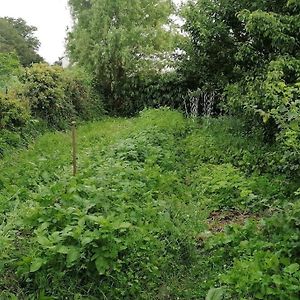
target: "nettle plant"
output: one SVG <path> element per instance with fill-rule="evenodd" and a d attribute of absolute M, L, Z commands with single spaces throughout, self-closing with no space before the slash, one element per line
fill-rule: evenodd
<path fill-rule="evenodd" d="M 152 295 L 159 289 L 164 272 L 177 270 L 182 260 L 189 262 L 188 258 L 192 250 L 194 232 L 187 223 L 182 223 L 185 213 L 178 208 L 179 202 L 174 192 L 181 192 L 181 186 L 174 168 L 176 161 L 176 148 L 177 138 L 185 128 L 186 122 L 179 113 L 165 109 L 161 111 L 144 111 L 140 122 L 136 124 L 137 132 L 133 132 L 127 137 L 111 145 L 99 154 L 97 148 L 88 155 L 87 161 L 82 161 L 82 172 L 74 179 L 65 174 L 58 175 L 56 179 L 47 178 L 47 174 L 42 175 L 44 179 L 25 196 L 26 202 L 20 204 L 18 216 L 22 212 L 22 217 L 10 224 L 21 238 L 17 241 L 10 237 L 2 255 L 10 258 L 2 270 L 4 274 L 8 274 L 10 270 L 14 270 L 20 284 L 26 286 L 26 290 L 35 295 L 37 290 L 44 290 L 47 295 L 58 296 L 68 296 L 68 291 L 62 291 L 62 285 L 82 295 L 88 294 L 98 298 L 104 296 L 115 299 L 129 299 L 138 296 L 142 299 L 149 299 L 148 293 Z"/>
<path fill-rule="evenodd" d="M 254 219 L 249 219 L 244 225 L 234 224 L 227 226 L 223 232 L 209 238 L 205 246 L 206 251 L 210 253 L 210 257 L 211 263 L 219 264 L 221 260 L 224 269 L 220 271 L 218 284 L 223 286 L 224 293 L 228 299 L 290 299 L 297 300 L 300 290 L 300 262 L 297 253 L 299 253 L 299 199 L 294 204 L 286 204 L 285 211 L 275 213 L 272 217 L 263 218 L 258 221 Z"/>
<path fill-rule="evenodd" d="M 266 74 L 254 81 L 246 84 L 247 93 L 245 97 L 244 109 L 249 118 L 253 116 L 257 119 L 264 128 L 266 139 L 273 141 L 277 141 L 282 150 L 282 156 L 280 163 L 283 167 L 283 171 L 292 175 L 299 174 L 300 167 L 298 157 L 299 152 L 300 130 L 300 102 L 299 98 L 300 94 L 300 87 L 299 83 L 300 73 L 300 60 L 290 57 L 282 57 L 271 62 L 267 70 Z M 232 100 L 242 96 L 239 91 L 237 86 L 232 86 L 228 91 Z"/>

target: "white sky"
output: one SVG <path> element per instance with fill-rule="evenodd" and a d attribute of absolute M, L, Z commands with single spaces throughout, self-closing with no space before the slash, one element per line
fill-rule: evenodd
<path fill-rule="evenodd" d="M 21 17 L 30 25 L 32 25 L 38 28 L 37 34 L 36 35 L 40 41 L 41 45 L 39 53 L 43 57 L 50 63 L 52 63 L 58 59 L 58 57 L 63 56 L 65 47 L 65 40 L 67 27 L 71 27 L 72 21 L 67 5 L 67 0 L 0 0 L 0 17 L 8 16 L 9 17 L 17 18 Z"/>
<path fill-rule="evenodd" d="M 67 0 L 0 0 L 0 17 L 6 16 L 16 18 L 22 18 L 29 24 L 39 28 L 36 34 L 41 43 L 39 54 L 51 64 L 64 54 L 65 48 L 65 41 L 67 29 L 71 27 L 72 22 L 69 10 L 67 4 Z M 177 3 L 179 3 L 183 0 L 173 0 Z"/>

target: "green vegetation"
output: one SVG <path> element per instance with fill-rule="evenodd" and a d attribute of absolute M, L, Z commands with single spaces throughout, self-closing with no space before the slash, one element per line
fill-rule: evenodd
<path fill-rule="evenodd" d="M 22 79 L 24 83 L 23 90 L 23 96 L 29 100 L 30 110 L 33 117 L 40 119 L 46 122 L 50 128 L 55 128 L 62 129 L 67 128 L 70 121 L 79 118 L 83 120 L 91 120 L 95 118 L 99 118 L 103 113 L 101 105 L 101 100 L 93 91 L 87 75 L 82 70 L 74 68 L 75 69 L 65 70 L 58 66 L 50 66 L 46 64 L 35 64 L 31 67 L 26 69 Z"/>
<path fill-rule="evenodd" d="M 0 18 L 0 158 L 14 148 L 26 146 L 36 137 L 47 130 L 62 130 L 67 129 L 72 121 L 84 121 L 100 119 L 104 113 L 101 96 L 95 92 L 94 84 L 89 74 L 79 67 L 71 67 L 66 70 L 58 66 L 51 66 L 46 63 L 41 63 L 42 59 L 37 53 L 40 43 L 34 34 L 37 28 L 27 25 L 23 19 L 6 18 Z"/>
<path fill-rule="evenodd" d="M 277 1 L 269 0 L 265 1 L 205 0 L 189 1 L 182 13 L 186 19 L 185 30 L 189 33 L 190 37 L 185 45 L 187 54 L 180 67 L 181 71 L 190 83 L 194 83 L 194 87 L 207 92 L 214 91 L 223 96 L 216 99 L 216 102 L 220 102 L 218 108 L 226 113 L 242 118 L 249 128 L 262 128 L 264 132 L 264 139 L 266 143 L 277 143 L 282 157 L 280 164 L 284 166 L 285 172 L 293 176 L 299 177 L 299 141 L 300 137 L 299 124 L 299 78 L 300 54 L 299 33 L 300 21 L 299 17 L 300 9 L 299 1 L 289 1 L 285 0 Z"/>
<path fill-rule="evenodd" d="M 0 72 L 0 90 L 1 92 L 5 92 L 17 83 L 18 79 L 18 75 L 19 75 L 21 70 L 21 66 L 18 57 L 15 53 L 0 53 L 0 67 L 1 65 Z"/>
<path fill-rule="evenodd" d="M 300 6 L 297 0 L 190 0 L 178 10 L 171 0 L 68 0 L 75 25 L 68 37 L 68 50 L 72 65 L 67 69 L 42 63 L 37 53 L 39 42 L 34 35 L 36 28 L 27 25 L 22 19 L 0 18 L 0 299 L 209 299 L 216 300 L 243 299 L 297 300 L 300 294 L 300 84 Z M 69 125 L 74 119 L 79 123 L 79 175 L 71 176 L 71 152 Z"/>
<path fill-rule="evenodd" d="M 33 63 L 38 63 L 43 61 L 43 59 L 37 52 L 40 45 L 39 41 L 34 35 L 37 28 L 33 26 L 29 26 L 22 18 L 16 19 L 10 18 L 6 18 L 0 18 L 0 53 L 16 53 L 18 56 L 22 65 L 24 66 L 28 66 Z"/>
<path fill-rule="evenodd" d="M 101 98 L 95 93 L 88 75 L 82 70 L 78 68 L 74 68 L 66 70 L 58 66 L 50 66 L 47 64 L 33 64 L 32 66 L 24 69 L 18 69 L 19 74 L 15 79 L 16 82 L 12 88 L 5 92 L 0 93 L 0 156 L 2 156 L 11 149 L 16 147 L 25 146 L 41 133 L 47 130 L 59 129 L 63 130 L 68 128 L 73 120 L 83 121 L 99 119 L 104 115 Z"/>
<path fill-rule="evenodd" d="M 70 58 L 89 73 L 97 91 L 102 97 L 104 106 L 110 114 L 132 116 L 146 107 L 168 106 L 185 110 L 187 114 L 201 114 L 207 110 L 207 99 L 210 99 L 210 114 L 217 115 L 230 114 L 243 120 L 243 126 L 248 126 L 248 132 L 259 130 L 263 132 L 263 141 L 268 144 L 275 144 L 282 157 L 277 167 L 282 166 L 282 172 L 292 177 L 300 177 L 299 150 L 300 125 L 299 114 L 299 45 L 300 7 L 297 1 L 269 1 L 204 0 L 188 1 L 178 10 L 168 1 L 133 1 L 121 0 L 113 3 L 106 0 L 93 1 L 69 0 L 75 23 L 74 31 L 69 35 L 68 44 Z M 176 25 L 170 14 L 180 15 L 185 21 L 183 26 Z M 191 113 L 191 106 L 195 111 Z"/>
<path fill-rule="evenodd" d="M 207 294 L 220 293 L 229 299 L 297 299 L 299 292 L 299 200 L 296 192 L 297 186 L 283 177 L 253 169 L 249 162 L 253 161 L 257 155 L 266 155 L 270 149 L 263 148 L 255 138 L 242 138 L 242 132 L 237 131 L 237 122 L 226 118 L 197 123 L 184 119 L 180 113 L 166 109 L 143 111 L 140 117 L 128 120 L 120 119 L 109 119 L 79 127 L 79 173 L 77 177 L 71 177 L 69 137 L 62 133 L 51 133 L 39 138 L 31 149 L 6 157 L 1 163 L 1 228 L 0 285 L 3 297 L 17 297 L 21 299 L 62 299 L 204 299 Z M 221 290 L 209 290 L 219 286 Z"/>
<path fill-rule="evenodd" d="M 160 101 L 160 96 L 167 92 L 167 89 L 160 93 L 160 88 L 153 89 L 159 93 L 145 89 L 161 80 L 161 72 L 164 68 L 174 65 L 172 57 L 179 36 L 174 23 L 169 16 L 175 13 L 175 7 L 171 0 L 117 0 L 113 1 L 109 0 L 88 1 L 82 0 L 71 0 L 69 2 L 75 23 L 74 30 L 70 33 L 68 47 L 70 56 L 72 60 L 82 66 L 93 76 L 98 92 L 102 94 L 105 100 L 105 107 L 111 114 L 126 115 L 133 115 L 147 105 Z"/>

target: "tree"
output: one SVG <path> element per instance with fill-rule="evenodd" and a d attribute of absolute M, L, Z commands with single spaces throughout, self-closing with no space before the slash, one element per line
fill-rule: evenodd
<path fill-rule="evenodd" d="M 299 5 L 297 1 L 278 0 L 280 1 L 269 0 L 265 1 L 257 0 L 198 0 L 190 2 L 184 7 L 183 12 L 186 22 L 184 27 L 190 38 L 186 50 L 188 58 L 182 68 L 186 75 L 192 77 L 198 85 L 214 85 L 222 89 L 228 84 L 243 79 L 245 74 L 260 72 L 273 59 L 280 55 L 295 55 L 299 49 Z"/>
<path fill-rule="evenodd" d="M 37 30 L 36 27 L 31 26 L 27 25 L 23 19 L 4 18 L 0 18 L 0 52 L 4 53 L 8 53 L 15 52 L 19 57 L 20 61 L 23 66 L 29 66 L 30 64 L 43 61 L 42 57 L 37 53 L 40 44 L 38 40 L 34 35 L 35 31 Z"/>
<path fill-rule="evenodd" d="M 174 41 L 176 34 L 175 26 L 169 19 L 174 10 L 174 6 L 171 0 L 101 0 L 97 1 L 75 0 L 69 0 L 75 23 L 74 30 L 69 36 L 68 47 L 71 59 L 84 67 L 93 74 L 98 88 L 105 95 L 107 109 L 113 113 L 121 112 L 126 104 L 124 91 L 131 88 L 125 85 L 134 77 L 142 78 L 146 73 L 157 72 L 165 66 L 174 48 Z"/>
<path fill-rule="evenodd" d="M 251 125 L 247 128 L 262 128 L 266 142 L 278 142 L 282 150 L 282 164 L 295 176 L 300 174 L 299 154 L 300 128 L 300 84 L 300 2 L 295 0 L 198 0 L 189 2 L 183 11 L 186 20 L 185 29 L 191 39 L 186 47 L 187 54 L 181 69 L 184 75 L 194 80 L 195 84 L 201 87 L 216 87 L 224 92 L 225 100 L 223 106 L 227 112 L 243 118 L 246 124 Z"/>

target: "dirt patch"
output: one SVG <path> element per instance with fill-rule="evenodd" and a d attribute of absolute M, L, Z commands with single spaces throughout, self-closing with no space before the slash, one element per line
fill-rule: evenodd
<path fill-rule="evenodd" d="M 210 215 L 208 219 L 208 225 L 209 229 L 212 233 L 216 233 L 224 231 L 224 228 L 228 225 L 236 224 L 240 225 L 244 225 L 245 223 L 248 219 L 257 220 L 260 218 L 257 214 L 253 214 L 245 212 L 235 211 L 213 211 Z"/>
<path fill-rule="evenodd" d="M 207 223 L 208 229 L 197 236 L 196 239 L 200 248 L 204 245 L 205 241 L 215 234 L 223 232 L 226 226 L 235 224 L 243 226 L 248 219 L 259 221 L 258 220 L 262 217 L 257 214 L 250 213 L 238 211 L 232 211 L 214 211 L 209 215 Z"/>

